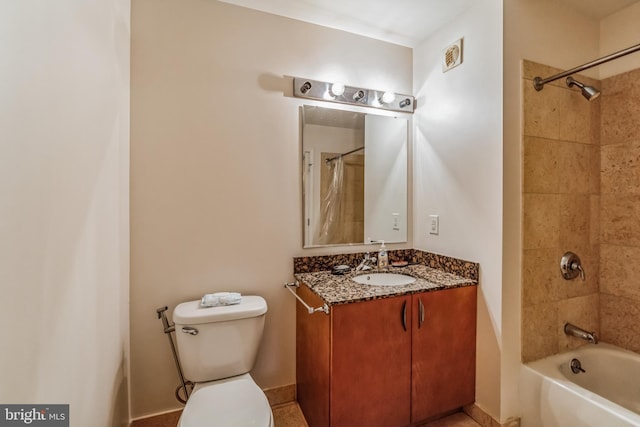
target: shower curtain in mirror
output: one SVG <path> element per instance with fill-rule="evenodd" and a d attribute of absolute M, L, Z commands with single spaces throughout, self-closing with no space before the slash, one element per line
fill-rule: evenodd
<path fill-rule="evenodd" d="M 320 234 L 318 239 L 320 244 L 334 244 L 343 240 L 342 231 L 340 224 L 340 218 L 342 217 L 343 197 L 344 159 L 339 157 L 327 163 L 323 166 L 329 169 L 329 182 L 321 201 L 321 225 Z"/>
<path fill-rule="evenodd" d="M 340 157 L 334 153 L 322 153 L 322 165 L 320 199 L 320 226 L 318 227 L 317 244 L 326 245 L 356 243 L 363 242 L 364 236 L 364 155 L 352 154 L 346 157 Z M 326 158 L 332 158 L 331 162 L 326 162 Z"/>

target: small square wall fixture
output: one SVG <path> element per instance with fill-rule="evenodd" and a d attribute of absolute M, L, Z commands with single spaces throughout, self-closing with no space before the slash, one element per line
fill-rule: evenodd
<path fill-rule="evenodd" d="M 463 39 L 461 38 L 447 46 L 443 51 L 442 58 L 442 69 L 443 73 L 448 71 L 456 67 L 462 63 L 463 43 Z"/>
<path fill-rule="evenodd" d="M 413 113 L 415 108 L 415 100 L 413 96 L 386 91 L 376 90 L 349 86 L 336 82 L 326 82 L 310 79 L 294 77 L 294 83 L 293 92 L 295 97 L 368 107 L 385 110 Z"/>

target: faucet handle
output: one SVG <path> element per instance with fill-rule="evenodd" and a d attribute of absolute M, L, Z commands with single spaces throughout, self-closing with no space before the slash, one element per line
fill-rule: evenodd
<path fill-rule="evenodd" d="M 570 280 L 580 276 L 581 280 L 585 282 L 585 274 L 584 270 L 581 265 L 581 261 L 579 257 L 575 253 L 571 252 L 566 252 L 563 256 L 560 263 L 560 266 L 563 278 L 567 280 Z"/>

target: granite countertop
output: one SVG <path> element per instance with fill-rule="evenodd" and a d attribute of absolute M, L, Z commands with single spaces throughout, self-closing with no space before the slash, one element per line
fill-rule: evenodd
<path fill-rule="evenodd" d="M 350 278 L 363 274 L 378 273 L 377 269 L 368 270 L 363 272 L 353 272 L 343 275 L 335 275 L 328 271 L 323 271 L 307 273 L 297 273 L 293 276 L 300 282 L 305 284 L 329 306 L 403 295 L 465 286 L 477 285 L 477 281 L 420 264 L 421 265 L 410 265 L 403 267 L 390 267 L 380 272 L 405 274 L 417 278 L 413 284 L 399 286 L 382 286 L 362 285 L 355 282 Z"/>

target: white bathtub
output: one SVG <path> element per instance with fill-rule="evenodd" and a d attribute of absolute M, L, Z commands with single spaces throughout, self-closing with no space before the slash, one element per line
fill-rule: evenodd
<path fill-rule="evenodd" d="M 601 343 L 596 345 L 590 344 L 569 352 L 553 356 L 521 366 L 520 391 L 522 417 L 521 427 L 620 427 L 633 426 L 640 427 L 640 355 L 606 343 Z M 586 373 L 573 374 L 569 365 L 574 358 L 579 360 Z"/>

